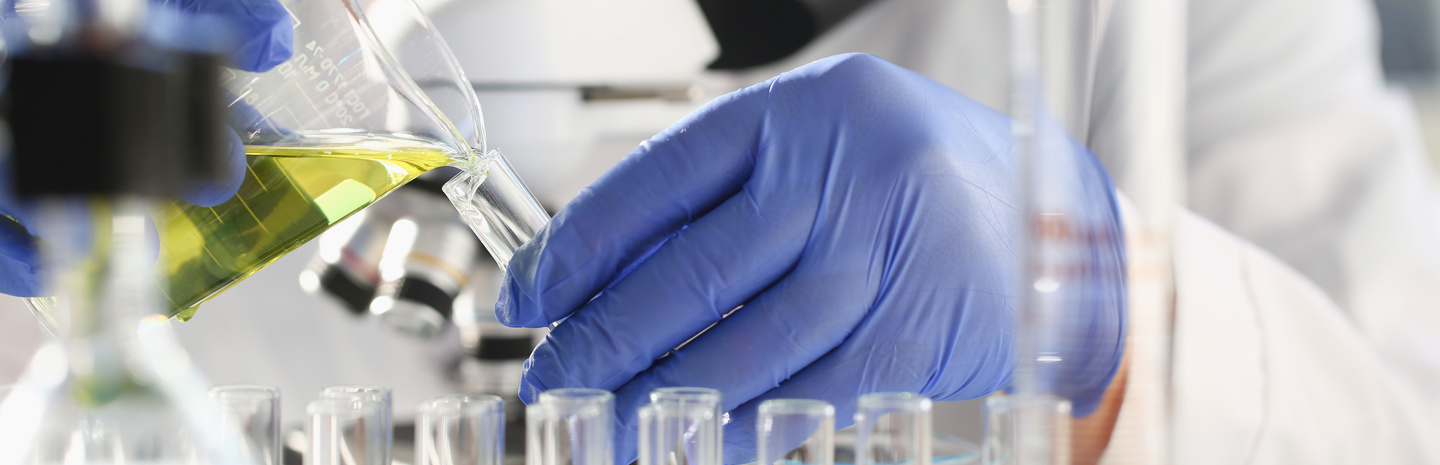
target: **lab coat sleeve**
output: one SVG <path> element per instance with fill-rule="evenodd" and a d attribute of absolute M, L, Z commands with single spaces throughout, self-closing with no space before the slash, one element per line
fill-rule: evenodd
<path fill-rule="evenodd" d="M 1189 212 L 1181 216 L 1174 229 L 1175 308 L 1172 381 L 1173 408 L 1172 455 L 1176 464 L 1287 464 L 1310 463 L 1361 464 L 1440 464 L 1440 408 L 1425 398 L 1408 377 L 1397 375 L 1392 365 L 1334 302 L 1315 285 L 1267 253 Z M 1128 421 L 1122 406 L 1121 422 Z"/>
<path fill-rule="evenodd" d="M 1177 463 L 1440 463 L 1440 244 L 1440 217 L 1435 180 L 1404 92 L 1386 86 L 1379 69 L 1377 27 L 1370 2 L 1359 0 L 1219 0 L 1191 4 L 1188 81 L 1188 208 L 1220 227 L 1190 216 L 1175 225 L 1176 307 L 1173 344 L 1174 453 Z M 1216 444 L 1246 444 L 1236 450 L 1217 448 Z"/>
<path fill-rule="evenodd" d="M 1402 91 L 1386 86 L 1379 68 L 1377 27 L 1371 2 L 1363 0 L 1217 0 L 1192 4 L 1188 80 L 1188 208 L 1274 256 L 1324 291 L 1392 374 L 1415 386 L 1430 403 L 1440 404 L 1440 216 L 1433 169 L 1428 165 L 1408 100 Z"/>

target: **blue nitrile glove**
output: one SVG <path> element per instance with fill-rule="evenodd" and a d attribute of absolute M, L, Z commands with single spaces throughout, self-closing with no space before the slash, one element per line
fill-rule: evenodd
<path fill-rule="evenodd" d="M 292 19 L 287 10 L 276 0 L 175 0 L 179 9 L 186 14 L 211 16 L 225 19 L 236 33 L 237 39 L 225 50 L 237 68 L 254 72 L 264 72 L 288 60 L 293 52 L 293 32 Z"/>
<path fill-rule="evenodd" d="M 1017 164 L 1010 153 L 1009 119 L 934 81 L 871 56 L 854 54 L 824 59 L 716 100 L 643 144 L 563 209 L 540 235 L 520 249 L 510 263 L 495 312 L 502 323 L 536 328 L 564 318 L 527 361 L 520 396 L 530 403 L 542 389 L 588 387 L 614 390 L 621 424 L 617 437 L 617 464 L 635 458 L 635 414 L 653 388 L 695 385 L 722 390 L 731 419 L 725 430 L 727 464 L 753 460 L 756 406 L 771 398 L 816 398 L 835 404 L 838 426 L 850 424 L 858 395 L 880 391 L 913 391 L 942 400 L 975 398 L 1008 386 L 1013 371 L 1019 238 Z M 1090 304 L 1068 318 L 1070 337 L 1060 352 L 1059 390 L 1083 414 L 1094 409 L 1121 361 L 1125 325 L 1122 240 L 1112 186 L 1102 167 L 1084 148 L 1066 140 L 1072 150 L 1051 164 L 1065 174 L 1080 216 L 1071 221 L 1097 229 L 1093 269 L 1081 270 Z M 715 327 L 668 356 L 661 356 L 718 320 Z"/>
<path fill-rule="evenodd" d="M 175 4 L 165 0 L 154 0 L 150 4 L 156 8 L 176 8 L 180 13 L 179 21 L 190 21 L 177 26 L 178 40 L 194 39 L 209 43 L 214 37 L 194 37 L 215 32 L 206 28 L 217 21 L 234 36 L 224 48 L 236 68 L 254 72 L 266 71 L 290 58 L 292 54 L 293 30 L 290 15 L 277 0 L 182 0 Z M 8 186 L 0 186 L 0 251 L 0 293 L 19 296 L 40 296 L 43 279 L 39 274 L 36 240 L 23 226 L 30 215 L 27 207 L 13 197 Z M 225 163 L 229 165 L 229 177 L 219 182 L 194 186 L 181 195 L 182 200 L 201 206 L 215 206 L 231 198 L 242 184 L 245 172 L 244 147 L 238 136 L 232 132 L 227 137 L 229 146 Z M 0 19 L 13 20 L 16 14 L 13 1 L 4 1 L 0 6 Z M 8 182 L 10 176 L 8 163 L 0 163 L 0 183 Z"/>

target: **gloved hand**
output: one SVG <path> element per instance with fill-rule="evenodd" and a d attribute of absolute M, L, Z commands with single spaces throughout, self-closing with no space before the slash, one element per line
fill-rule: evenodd
<path fill-rule="evenodd" d="M 217 21 L 223 23 L 233 36 L 223 50 L 230 56 L 233 66 L 246 71 L 263 72 L 289 59 L 293 51 L 293 30 L 290 15 L 277 0 L 181 0 L 174 4 L 164 0 L 153 0 L 151 6 L 158 9 L 171 8 L 178 10 L 181 21 L 194 21 L 177 27 L 182 42 L 188 36 L 214 33 L 203 26 L 213 25 Z M 41 294 L 42 279 L 39 275 L 36 239 L 23 227 L 30 215 L 26 206 L 12 197 L 7 187 L 0 189 L 0 232 L 0 293 L 19 296 L 35 296 Z M 228 132 L 229 145 L 226 155 L 229 177 L 217 183 L 196 185 L 181 195 L 182 199 L 199 206 L 215 206 L 231 198 L 242 184 L 245 172 L 244 149 L 238 135 Z M 13 2 L 5 2 L 0 15 L 13 18 L 15 14 Z M 0 180 L 10 180 L 9 163 L 0 163 Z M 214 40 L 210 38 L 190 37 L 194 40 Z"/>
<path fill-rule="evenodd" d="M 1014 339 L 1020 227 L 1017 163 L 1010 154 L 1009 119 L 931 80 L 868 55 L 844 55 L 821 60 L 716 100 L 645 143 L 578 196 L 511 260 L 495 312 L 502 323 L 536 328 L 564 318 L 527 361 L 520 395 L 528 403 L 543 389 L 587 387 L 614 390 L 621 427 L 617 439 L 617 464 L 635 458 L 635 412 L 657 386 L 701 386 L 722 390 L 731 421 L 726 426 L 726 464 L 753 460 L 757 404 L 772 398 L 816 398 L 835 404 L 838 427 L 850 424 L 857 396 L 876 391 L 913 391 L 942 400 L 974 398 L 1008 386 L 1015 361 Z M 1065 140 L 1071 152 L 1049 162 L 1063 172 L 1077 212 L 1072 222 L 1096 230 L 1092 267 L 1079 273 L 1085 306 L 1069 318 L 1056 385 L 1082 414 L 1094 408 L 1121 361 L 1125 325 L 1122 240 L 1111 183 L 1100 164 L 1082 147 Z M 716 325 L 669 356 L 660 357 L 712 324 Z"/>

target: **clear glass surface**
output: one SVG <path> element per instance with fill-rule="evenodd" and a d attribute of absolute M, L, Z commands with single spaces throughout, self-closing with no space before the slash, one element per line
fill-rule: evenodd
<path fill-rule="evenodd" d="M 480 239 L 482 243 L 503 270 L 517 249 L 536 235 L 549 222 L 549 216 L 519 178 L 499 150 L 492 150 L 487 156 L 480 159 L 444 185 L 443 190 L 459 212 L 462 219 Z"/>
<path fill-rule="evenodd" d="M 305 454 L 305 465 L 392 465 L 388 452 L 391 445 L 389 437 L 392 433 L 384 416 L 385 405 L 376 397 L 355 396 L 323 398 L 307 404 L 307 417 L 306 431 L 309 444 Z"/>
<path fill-rule="evenodd" d="M 1069 465 L 1071 456 L 1070 439 L 1071 405 L 1069 401 L 1053 396 L 1013 396 L 1001 394 L 995 394 L 985 399 L 984 430 L 981 451 L 981 464 L 987 465 L 1051 464 L 1056 465 Z"/>
<path fill-rule="evenodd" d="M 723 459 L 723 427 L 726 417 L 724 409 L 722 392 L 715 389 L 699 387 L 664 387 L 652 391 L 650 395 L 650 403 L 664 406 L 664 410 L 657 412 L 668 415 L 678 414 L 683 424 L 674 424 L 670 426 L 681 427 L 685 433 L 681 438 L 685 441 L 685 450 L 689 451 L 688 460 L 702 464 L 721 464 Z M 704 416 L 692 409 L 706 410 L 710 413 Z"/>
<path fill-rule="evenodd" d="M 930 465 L 932 461 L 932 420 L 931 416 L 932 402 L 927 396 L 911 393 L 895 392 L 866 394 L 858 400 L 855 416 L 856 434 L 855 460 L 857 465 L 901 464 L 908 465 Z"/>
<path fill-rule="evenodd" d="M 761 465 L 834 465 L 835 410 L 832 405 L 824 401 L 804 399 L 773 399 L 762 402 L 758 410 L 757 439 L 757 463 Z"/>
<path fill-rule="evenodd" d="M 662 388 L 651 393 L 651 404 L 642 407 L 638 413 L 639 419 L 638 452 L 640 465 L 720 465 L 722 461 L 722 427 L 720 393 L 712 388 Z"/>
<path fill-rule="evenodd" d="M 567 388 L 542 392 L 537 402 L 527 407 L 527 448 L 526 465 L 611 465 L 614 461 L 613 449 L 614 409 L 613 394 L 605 390 L 577 388 Z"/>
<path fill-rule="evenodd" d="M 383 436 L 383 445 L 381 451 L 383 455 L 385 464 L 389 464 L 393 457 L 393 424 L 392 420 L 393 402 L 392 390 L 387 387 L 367 385 L 338 385 L 324 388 L 321 392 L 321 397 L 329 399 L 348 399 L 378 403 L 380 407 L 380 432 Z"/>
<path fill-rule="evenodd" d="M 717 418 L 723 410 L 723 397 L 721 392 L 715 389 L 699 387 L 665 387 L 653 390 L 650 395 L 650 403 L 668 403 L 675 402 L 686 404 L 702 405 L 714 409 L 717 413 Z"/>
<path fill-rule="evenodd" d="M 280 432 L 280 390 L 274 386 L 254 385 L 223 385 L 212 388 L 209 393 L 218 437 L 227 449 L 235 452 L 240 463 L 259 465 L 281 465 L 282 447 Z"/>
<path fill-rule="evenodd" d="M 497 396 L 478 394 L 441 396 L 421 404 L 419 408 L 415 442 L 415 465 L 502 465 L 504 453 L 504 423 L 505 419 L 504 400 Z"/>

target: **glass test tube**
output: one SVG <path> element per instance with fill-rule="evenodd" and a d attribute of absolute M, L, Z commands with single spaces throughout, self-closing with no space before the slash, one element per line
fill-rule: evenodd
<path fill-rule="evenodd" d="M 527 446 L 526 465 L 611 465 L 614 459 L 612 442 L 613 434 L 613 394 L 605 390 L 577 388 L 548 390 L 541 393 L 537 402 L 527 407 Z"/>
<path fill-rule="evenodd" d="M 309 443 L 305 456 L 305 465 L 391 465 L 385 453 L 389 444 L 385 429 L 381 426 L 384 422 L 383 404 L 374 397 L 352 397 L 348 398 L 323 398 L 309 403 L 307 407 L 308 420 L 306 430 Z"/>
<path fill-rule="evenodd" d="M 475 164 L 445 184 L 442 190 L 460 213 L 461 219 L 470 227 L 499 266 L 504 270 L 516 250 L 531 239 L 548 224 L 550 216 L 529 191 L 501 153 L 497 150 L 491 150 Z"/>
<path fill-rule="evenodd" d="M 722 461 L 722 409 L 720 392 L 714 389 L 686 387 L 659 388 L 651 393 L 651 404 L 642 407 L 639 412 L 639 465 L 720 465 Z"/>
<path fill-rule="evenodd" d="M 834 407 L 827 402 L 807 399 L 773 399 L 762 402 L 758 409 L 757 440 L 757 463 L 761 465 L 834 465 Z"/>
<path fill-rule="evenodd" d="M 505 424 L 504 400 L 498 396 L 478 394 L 461 394 L 437 397 L 419 405 L 415 441 L 415 465 L 501 465 L 503 461 L 504 428 Z"/>
<path fill-rule="evenodd" d="M 932 457 L 931 442 L 932 436 L 931 399 L 922 395 L 904 392 L 884 392 L 863 395 L 859 398 L 855 415 L 856 439 L 855 453 L 857 465 L 891 464 L 930 465 Z"/>
<path fill-rule="evenodd" d="M 208 393 L 215 413 L 214 425 L 217 429 L 217 437 L 221 442 L 221 450 L 228 454 L 238 454 L 237 463 L 264 465 L 281 465 L 282 456 L 279 407 L 280 393 L 277 387 L 260 385 L 220 385 L 212 388 Z"/>
<path fill-rule="evenodd" d="M 330 398 L 372 400 L 380 404 L 381 416 L 376 428 L 382 436 L 383 441 L 380 449 L 384 458 L 382 463 L 389 465 L 393 457 L 393 429 L 392 416 L 393 406 L 391 389 L 386 387 L 366 385 L 338 385 L 324 388 L 321 392 L 321 398 Z"/>
<path fill-rule="evenodd" d="M 1016 396 L 997 394 L 985 398 L 985 417 L 981 453 L 981 465 L 1012 465 L 1037 463 L 1059 465 L 1070 464 L 1070 421 L 1071 407 L 1069 401 L 1055 396 Z"/>

